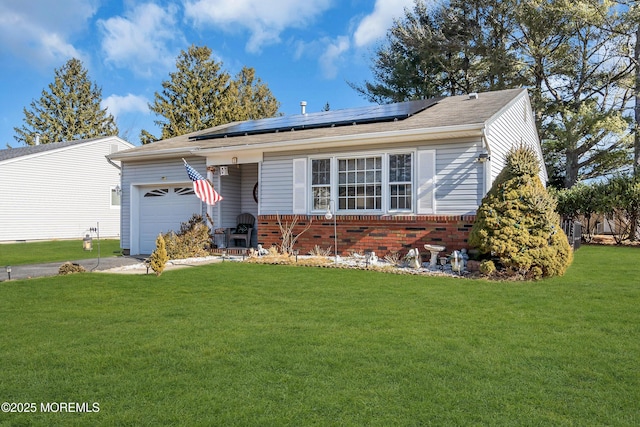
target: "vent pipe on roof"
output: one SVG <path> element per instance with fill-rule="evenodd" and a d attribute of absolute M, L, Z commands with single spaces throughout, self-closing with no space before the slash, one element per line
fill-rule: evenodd
<path fill-rule="evenodd" d="M 301 114 L 304 115 L 306 114 L 306 110 L 307 102 L 305 101 L 301 101 L 300 104 L 301 110 Z"/>
<path fill-rule="evenodd" d="M 34 136 L 34 145 L 40 145 L 40 136 L 42 136 L 38 133 L 35 133 Z"/>

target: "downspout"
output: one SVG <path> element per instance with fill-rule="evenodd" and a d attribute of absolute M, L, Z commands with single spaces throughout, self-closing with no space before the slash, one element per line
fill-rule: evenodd
<path fill-rule="evenodd" d="M 482 141 L 482 145 L 486 152 L 488 156 L 488 160 L 483 163 L 484 173 L 484 178 L 483 180 L 484 184 L 483 193 L 483 197 L 485 196 L 491 187 L 492 184 L 491 179 L 491 150 L 488 141 L 487 134 L 487 130 L 486 126 L 483 126 L 481 139 Z"/>
<path fill-rule="evenodd" d="M 120 166 L 115 163 L 107 156 L 105 156 L 106 160 L 113 166 L 119 170 L 122 170 L 121 166 Z"/>

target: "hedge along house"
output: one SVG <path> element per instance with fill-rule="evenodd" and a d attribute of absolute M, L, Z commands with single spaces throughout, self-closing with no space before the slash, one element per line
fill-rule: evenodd
<path fill-rule="evenodd" d="M 529 98 L 526 89 L 507 90 L 402 103 L 290 116 L 227 124 L 112 154 L 111 159 L 123 162 L 121 246 L 132 254 L 151 253 L 157 233 L 176 229 L 194 213 L 208 213 L 214 221 L 214 228 L 235 226 L 238 214 L 249 212 L 257 218 L 251 245 L 280 245 L 281 235 L 278 220 L 290 223 L 297 217 L 296 233 L 311 221 L 311 228 L 299 237 L 296 248 L 305 253 L 317 246 L 334 248 L 334 220 L 324 219 L 328 209 L 335 217 L 338 253 L 375 251 L 379 255 L 433 243 L 446 246 L 448 251 L 467 247 L 467 237 L 480 202 L 503 167 L 506 154 L 513 147 L 524 145 L 533 147 L 540 157 L 542 182 L 547 179 Z M 224 199 L 213 207 L 206 206 L 194 195 L 181 158 L 185 159 L 202 174 L 207 176 Z"/>

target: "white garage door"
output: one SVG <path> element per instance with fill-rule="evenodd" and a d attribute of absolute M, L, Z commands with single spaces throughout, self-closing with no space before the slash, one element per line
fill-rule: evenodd
<path fill-rule="evenodd" d="M 175 231 L 179 230 L 181 223 L 188 221 L 194 213 L 201 214 L 202 210 L 201 202 L 194 193 L 193 187 L 164 187 L 145 190 L 141 199 L 139 224 L 140 228 L 140 254 L 150 254 L 155 248 L 155 241 L 159 233 L 165 233 L 171 230 Z"/>

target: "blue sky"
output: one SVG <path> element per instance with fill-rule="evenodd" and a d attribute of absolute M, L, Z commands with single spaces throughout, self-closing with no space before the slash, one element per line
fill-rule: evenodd
<path fill-rule="evenodd" d="M 153 102 L 155 92 L 161 91 L 161 84 L 174 69 L 178 53 L 193 44 L 211 48 L 215 59 L 222 62 L 225 70 L 234 75 L 244 66 L 252 67 L 281 103 L 281 112 L 287 115 L 299 113 L 301 100 L 307 101 L 307 112 L 320 111 L 328 101 L 332 110 L 368 105 L 367 101 L 350 88 L 347 82 L 361 83 L 371 78 L 370 65 L 374 49 L 384 38 L 394 19 L 404 16 L 404 7 L 412 7 L 413 0 L 185 0 L 149 1 L 127 0 L 119 1 L 97 0 L 0 0 L 0 148 L 21 146 L 14 138 L 14 128 L 23 125 L 23 108 L 28 108 L 54 80 L 54 69 L 62 67 L 72 56 L 82 60 L 91 80 L 102 88 L 103 103 L 116 118 L 122 136 L 138 145 L 140 129 L 145 129 L 156 135 L 161 134 L 153 122 L 158 117 L 148 111 L 147 103 Z"/>

